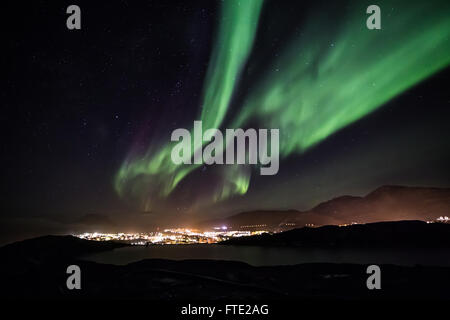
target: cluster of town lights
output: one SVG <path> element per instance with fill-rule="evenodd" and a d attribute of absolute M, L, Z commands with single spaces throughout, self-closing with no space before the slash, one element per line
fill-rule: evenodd
<path fill-rule="evenodd" d="M 211 243 L 216 243 L 234 238 L 258 235 L 265 233 L 269 233 L 269 231 L 260 229 L 267 228 L 266 224 L 258 224 L 260 225 L 241 226 L 241 229 L 253 228 L 254 230 L 250 231 L 246 230 L 233 230 L 225 226 L 214 227 L 211 231 L 204 231 L 188 228 L 178 228 L 166 229 L 162 231 L 143 233 L 104 233 L 98 232 L 77 234 L 73 235 L 82 239 L 98 241 L 119 241 L 129 243 L 133 245 L 166 244 L 188 244 Z M 428 223 L 450 223 L 450 218 L 447 216 L 440 216 L 434 220 L 426 221 Z M 355 222 L 343 224 L 338 225 L 344 227 L 350 226 L 359 223 Z M 294 223 L 286 223 L 281 226 L 287 226 L 292 227 L 297 225 Z M 317 227 L 313 224 L 306 224 L 305 227 Z"/>
<path fill-rule="evenodd" d="M 121 241 L 136 245 L 161 244 L 185 244 L 208 243 L 215 243 L 233 238 L 257 235 L 268 232 L 264 230 L 252 231 L 242 231 L 230 230 L 226 227 L 214 228 L 214 231 L 201 231 L 193 229 L 183 228 L 166 229 L 162 232 L 136 233 L 103 233 L 99 232 L 76 234 L 75 236 L 82 239 L 98 241 Z"/>

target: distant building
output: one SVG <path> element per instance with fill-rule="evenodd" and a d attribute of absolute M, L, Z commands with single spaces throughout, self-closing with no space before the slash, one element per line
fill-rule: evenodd
<path fill-rule="evenodd" d="M 450 222 L 450 218 L 447 216 L 441 216 L 435 220 L 438 222 L 441 223 L 448 223 Z"/>

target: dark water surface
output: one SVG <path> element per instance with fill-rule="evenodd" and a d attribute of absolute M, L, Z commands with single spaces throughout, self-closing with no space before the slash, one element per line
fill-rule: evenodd
<path fill-rule="evenodd" d="M 231 260 L 244 262 L 255 266 L 288 265 L 306 263 L 347 263 L 370 264 L 391 264 L 411 266 L 416 264 L 425 265 L 450 266 L 450 249 L 322 249 L 300 248 L 263 247 L 251 246 L 234 246 L 211 244 L 201 244 L 197 245 L 162 245 L 125 247 L 81 257 L 82 259 L 100 263 L 123 265 L 145 259 L 169 259 L 173 260 L 200 259 Z"/>

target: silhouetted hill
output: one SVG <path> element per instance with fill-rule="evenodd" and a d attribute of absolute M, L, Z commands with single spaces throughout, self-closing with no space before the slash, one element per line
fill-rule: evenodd
<path fill-rule="evenodd" d="M 12 262 L 16 264 L 19 260 L 22 264 L 27 262 L 37 264 L 50 260 L 72 258 L 80 255 L 98 252 L 126 246 L 127 244 L 112 242 L 100 242 L 81 239 L 71 236 L 55 236 L 49 235 L 17 242 L 4 246 L 0 248 L 0 258 L 6 263 Z"/>
<path fill-rule="evenodd" d="M 425 221 L 434 220 L 440 216 L 450 215 L 450 189 L 446 188 L 407 187 L 401 186 L 382 186 L 364 197 L 342 196 L 322 203 L 307 211 L 257 211 L 245 212 L 222 219 L 212 220 L 202 223 L 200 227 L 212 227 L 224 225 L 241 230 L 250 230 L 265 229 L 258 226 L 264 225 L 267 230 L 283 230 L 307 226 L 338 225 L 356 223 L 365 223 L 386 221 L 419 220 Z"/>
<path fill-rule="evenodd" d="M 221 244 L 245 245 L 274 246 L 317 247 L 353 247 L 382 248 L 400 247 L 405 248 L 450 248 L 450 224 L 436 223 L 427 223 L 420 221 L 398 221 L 396 222 L 384 222 L 338 227 L 340 226 L 326 226 L 315 228 L 306 227 L 275 234 L 265 234 L 258 236 L 235 238 Z"/>
<path fill-rule="evenodd" d="M 353 222 L 361 222 L 366 223 L 384 221 L 419 220 L 425 221 L 434 220 L 442 215 L 448 215 L 450 212 L 450 189 L 440 188 L 408 187 L 402 186 L 383 186 L 363 197 L 339 197 L 320 204 L 306 213 L 312 216 L 328 217 L 340 224 L 347 224 Z M 306 216 L 298 216 L 295 221 L 308 223 Z"/>

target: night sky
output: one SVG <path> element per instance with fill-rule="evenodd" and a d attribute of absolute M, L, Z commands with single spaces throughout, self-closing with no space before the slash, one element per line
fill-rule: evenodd
<path fill-rule="evenodd" d="M 260 9 L 242 1 L 224 11 L 220 1 L 94 1 L 60 2 L 34 1 L 26 5 L 9 1 L 3 2 L 2 35 L 3 72 L 5 76 L 2 92 L 2 225 L 12 233 L 33 227 L 54 230 L 61 224 L 75 222 L 84 215 L 101 215 L 133 225 L 144 221 L 150 225 L 222 216 L 251 209 L 307 209 L 321 202 L 340 195 L 363 195 L 384 184 L 449 187 L 450 139 L 450 93 L 448 89 L 450 54 L 449 4 L 444 1 L 429 1 L 425 4 L 401 1 L 379 1 L 382 12 L 382 30 L 366 30 L 365 1 L 312 2 L 266 1 Z M 280 128 L 280 170 L 276 176 L 260 176 L 257 168 L 242 167 L 202 166 L 190 169 L 177 184 L 172 183 L 177 172 L 164 158 L 157 172 L 141 171 L 142 166 L 151 167 L 156 156 L 168 148 L 171 132 L 177 128 L 191 128 L 194 120 L 201 119 L 220 128 Z M 79 4 L 82 14 L 82 30 L 68 30 L 66 9 L 69 4 Z M 224 109 L 214 104 L 221 94 L 229 99 Z M 242 63 L 233 67 L 234 57 Z"/>

